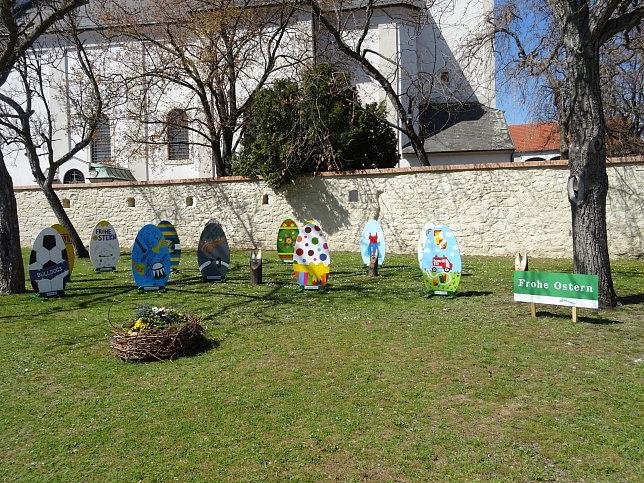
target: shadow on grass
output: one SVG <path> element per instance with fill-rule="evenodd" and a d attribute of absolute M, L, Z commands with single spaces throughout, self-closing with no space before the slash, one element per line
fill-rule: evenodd
<path fill-rule="evenodd" d="M 623 321 L 612 320 L 601 317 L 597 318 L 582 316 L 578 316 L 577 323 L 586 323 L 596 325 L 616 325 L 623 324 Z M 558 319 L 564 319 L 568 320 L 572 322 L 572 313 L 568 314 L 562 313 L 555 313 L 544 311 L 539 311 L 535 313 L 538 319 L 540 316 L 553 318 Z"/>
<path fill-rule="evenodd" d="M 125 285 L 109 286 L 109 291 L 103 287 L 93 288 L 86 288 L 78 291 L 67 287 L 62 296 L 57 296 L 48 298 L 40 299 L 32 295 L 29 300 L 34 303 L 38 303 L 46 305 L 51 303 L 51 308 L 42 310 L 38 313 L 41 315 L 54 315 L 63 312 L 72 312 L 76 310 L 89 308 L 95 304 L 106 301 L 113 300 L 117 297 L 132 291 L 136 291 L 136 286 Z M 54 301 L 61 299 L 69 300 L 70 306 L 62 310 Z M 25 318 L 22 314 L 3 316 L 3 319 L 16 318 Z M 80 298 L 82 297 L 94 297 L 90 299 Z"/>
<path fill-rule="evenodd" d="M 486 296 L 494 294 L 492 293 L 494 292 L 486 291 L 471 291 L 463 292 L 457 291 L 455 295 L 456 298 L 461 298 Z"/>
<path fill-rule="evenodd" d="M 578 317 L 578 323 L 586 323 L 594 325 L 617 325 L 625 323 L 622 321 L 611 320 L 603 318 Z"/>
<path fill-rule="evenodd" d="M 188 354 L 182 355 L 181 358 L 191 358 L 218 348 L 220 347 L 222 341 L 218 339 L 210 339 L 206 338 L 202 346 Z"/>
<path fill-rule="evenodd" d="M 289 303 L 292 294 L 284 292 L 282 286 L 276 286 L 267 292 L 262 294 L 244 294 L 228 292 L 217 292 L 218 297 L 223 296 L 228 303 L 222 304 L 217 311 L 205 316 L 203 320 L 218 326 L 229 324 L 226 318 L 226 313 L 240 307 L 249 307 L 247 320 L 252 322 L 241 325 L 266 325 L 279 322 L 278 318 L 272 317 L 264 317 L 264 313 L 267 308 L 273 308 L 279 305 Z M 231 324 L 231 328 L 239 324 Z"/>
<path fill-rule="evenodd" d="M 361 285 L 350 283 L 342 283 L 342 285 L 328 284 L 325 290 L 321 295 L 325 295 L 331 292 L 341 293 L 344 292 L 355 293 L 358 298 L 361 294 L 369 291 L 369 287 L 362 284 Z M 309 292 L 314 293 L 320 293 L 314 290 L 304 290 L 305 293 Z M 373 276 L 372 279 L 376 279 Z"/>
<path fill-rule="evenodd" d="M 633 294 L 626 296 L 619 297 L 619 303 L 624 306 L 625 305 L 634 305 L 643 304 L 644 302 L 644 293 L 639 293 L 641 294 Z"/>
<path fill-rule="evenodd" d="M 157 363 L 172 362 L 181 359 L 189 359 L 218 348 L 222 342 L 217 339 L 208 339 L 206 338 L 204 343 L 198 348 L 193 350 L 189 353 L 166 359 L 153 358 L 141 360 L 129 360 L 115 356 L 121 363 L 130 364 L 146 364 Z"/>

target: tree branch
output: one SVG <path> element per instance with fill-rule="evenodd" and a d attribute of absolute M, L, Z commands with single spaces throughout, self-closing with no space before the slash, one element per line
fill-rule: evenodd
<path fill-rule="evenodd" d="M 640 23 L 644 17 L 644 3 L 637 5 L 631 9 L 622 13 L 617 16 L 613 16 L 603 21 L 595 20 L 594 15 L 591 13 L 591 32 L 596 45 L 600 46 L 607 42 L 611 37 L 620 32 L 625 31 L 629 31 Z M 627 4 L 628 2 L 622 2 Z"/>

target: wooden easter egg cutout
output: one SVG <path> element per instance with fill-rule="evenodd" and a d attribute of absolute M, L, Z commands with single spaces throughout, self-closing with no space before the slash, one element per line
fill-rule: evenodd
<path fill-rule="evenodd" d="M 460 249 L 453 233 L 446 225 L 437 225 L 431 229 L 424 243 L 421 265 L 423 280 L 427 289 L 427 296 L 436 295 L 445 295 L 452 298 L 460 283 L 462 267 Z"/>
<path fill-rule="evenodd" d="M 386 253 L 386 245 L 384 233 L 381 226 L 378 221 L 372 219 L 367 222 L 364 228 L 361 236 L 360 249 L 362 260 L 365 265 L 369 265 L 371 250 L 377 250 L 378 256 L 378 267 L 383 265 Z"/>
<path fill-rule="evenodd" d="M 230 251 L 225 233 L 221 224 L 215 219 L 211 219 L 204 228 L 200 236 L 197 255 L 198 261 L 198 265 L 204 279 L 209 280 L 221 280 L 225 277 L 230 265 Z"/>
<path fill-rule="evenodd" d="M 327 284 L 330 270 L 330 254 L 328 245 L 325 237 L 318 223 L 314 221 L 309 221 L 300 231 L 295 243 L 293 259 L 293 263 L 294 273 L 299 286 L 299 292 L 306 289 L 324 291 Z"/>
<path fill-rule="evenodd" d="M 67 250 L 64 242 L 58 231 L 50 227 L 46 227 L 36 237 L 33 243 L 28 264 L 29 279 L 37 297 L 46 298 L 62 295 L 66 284 L 70 278 L 69 263 L 67 257 Z"/>
<path fill-rule="evenodd" d="M 419 266 L 422 271 L 422 262 L 423 252 L 425 245 L 426 239 L 427 241 L 428 236 L 433 229 L 435 225 L 432 221 L 427 221 L 420 231 L 419 234 L 417 249 L 417 254 Z"/>
<path fill-rule="evenodd" d="M 71 242 L 71 238 L 67 230 L 60 224 L 55 224 L 50 227 L 55 229 L 60 235 L 65 243 L 69 265 L 70 276 L 73 271 L 74 263 L 75 259 L 75 255 L 73 246 Z"/>
<path fill-rule="evenodd" d="M 299 230 L 296 222 L 291 219 L 285 219 L 279 227 L 277 239 L 277 250 L 280 260 L 284 263 L 293 263 L 293 256 L 296 240 L 299 233 Z"/>
<path fill-rule="evenodd" d="M 170 269 L 172 273 L 178 270 L 178 266 L 181 258 L 181 246 L 177 231 L 171 222 L 165 220 L 160 222 L 156 225 L 161 231 L 165 240 L 169 243 L 168 248 L 170 255 Z"/>
<path fill-rule="evenodd" d="M 160 229 L 153 224 L 147 224 L 139 230 L 132 248 L 131 261 L 132 274 L 139 292 L 155 290 L 165 291 L 170 272 L 170 254 L 168 249 L 169 243 L 165 239 Z"/>
<path fill-rule="evenodd" d="M 96 272 L 115 271 L 119 260 L 119 244 L 116 232 L 109 222 L 102 220 L 93 229 L 89 244 L 90 260 Z"/>

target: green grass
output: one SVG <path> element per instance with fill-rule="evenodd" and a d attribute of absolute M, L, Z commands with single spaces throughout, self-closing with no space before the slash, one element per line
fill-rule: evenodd
<path fill-rule="evenodd" d="M 513 259 L 465 256 L 463 277 L 456 299 L 426 298 L 414 255 L 389 255 L 377 278 L 367 277 L 358 254 L 334 253 L 329 292 L 322 294 L 307 292 L 297 294 L 292 268 L 278 263 L 276 253 L 264 253 L 263 286 L 249 286 L 248 252 L 235 252 L 226 283 L 202 283 L 194 252 L 184 252 L 179 273 L 172 275 L 167 293 L 137 294 L 125 254 L 116 273 L 94 274 L 88 260 L 78 260 L 65 296 L 40 303 L 28 295 L 0 296 L 0 481 L 270 481 L 293 480 L 388 481 L 642 481 L 644 455 L 643 380 L 644 261 L 613 260 L 613 280 L 624 305 L 612 311 L 579 309 L 579 323 L 571 323 L 571 308 L 538 305 L 536 319 L 530 318 L 530 306 L 512 301 Z M 120 326 L 141 303 L 182 305 L 204 319 L 212 349 L 171 362 L 125 363 L 112 355 L 109 343 L 112 326 Z M 531 270 L 571 271 L 570 260 L 530 260 Z"/>

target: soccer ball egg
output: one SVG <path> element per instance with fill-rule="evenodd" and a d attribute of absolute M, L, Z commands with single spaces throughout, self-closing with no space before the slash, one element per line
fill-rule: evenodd
<path fill-rule="evenodd" d="M 65 244 L 61 236 L 55 229 L 49 227 L 42 230 L 37 236 L 33 244 L 28 267 L 30 280 L 34 291 L 40 294 L 48 294 L 54 292 L 63 291 L 66 284 L 70 278 L 69 264 Z"/>

